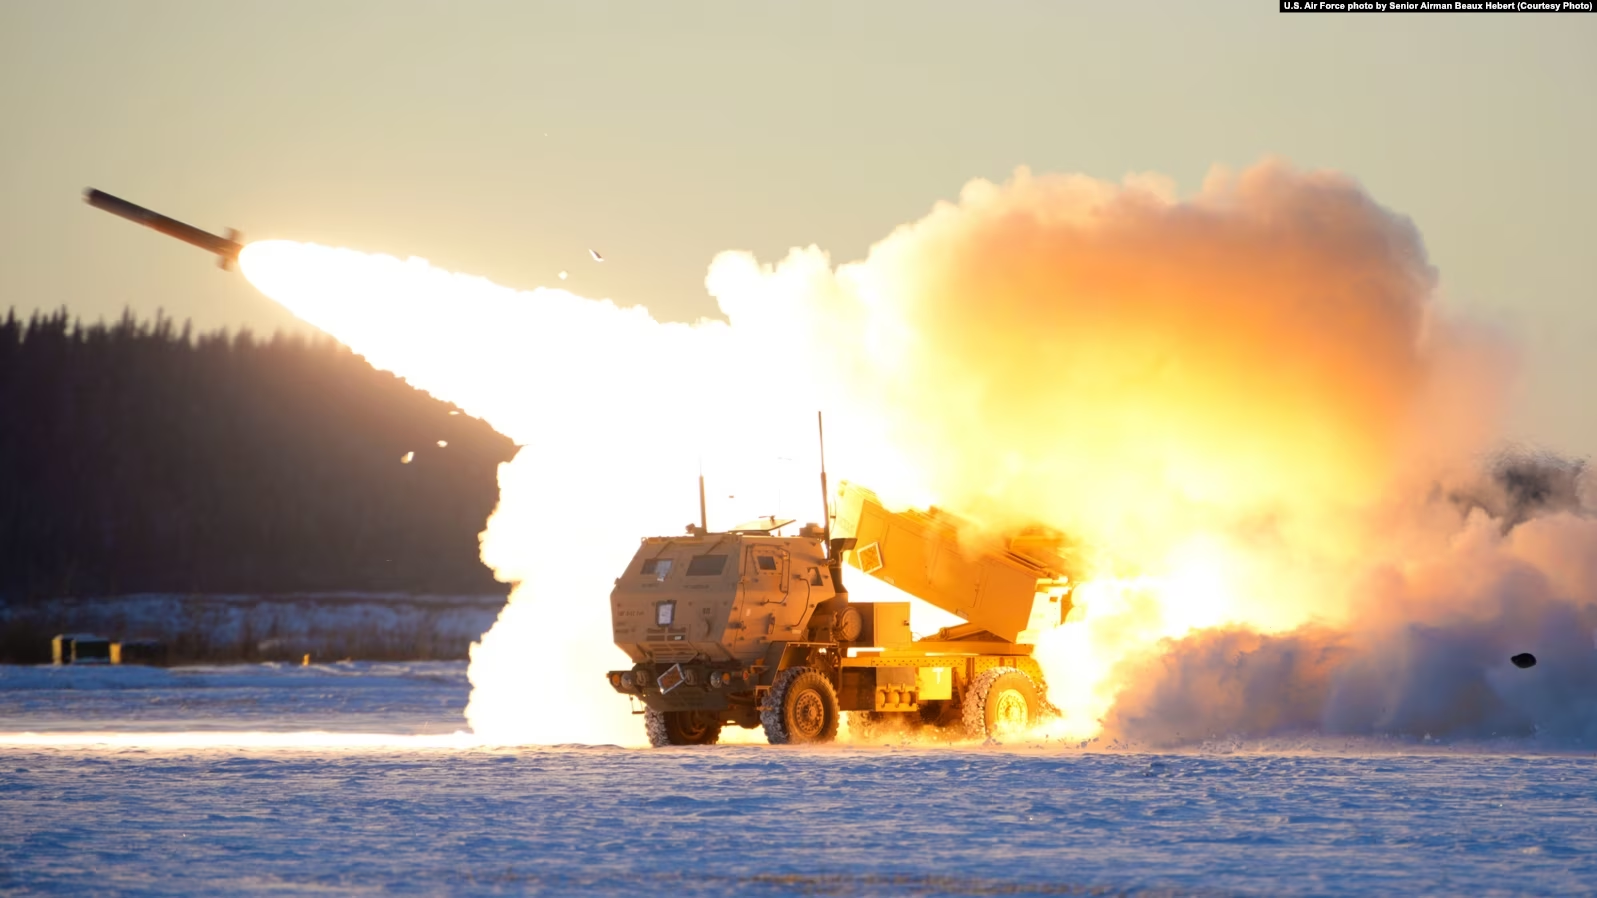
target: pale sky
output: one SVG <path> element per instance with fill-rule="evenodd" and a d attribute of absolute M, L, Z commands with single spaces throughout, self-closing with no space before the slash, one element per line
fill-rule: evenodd
<path fill-rule="evenodd" d="M 340 0 L 252 2 L 0 0 L 0 308 L 66 307 L 87 319 L 162 308 L 201 327 L 274 329 L 292 320 L 235 274 L 223 273 L 201 252 L 84 206 L 81 190 L 94 185 L 201 227 L 414 256 L 521 288 L 559 284 L 587 296 L 646 305 L 665 320 L 716 313 L 702 280 L 715 252 L 745 248 L 772 262 L 793 245 L 818 244 L 844 263 L 976 177 L 1004 180 L 1017 165 L 1117 180 L 1130 171 L 1161 171 L 1190 193 L 1213 164 L 1244 167 L 1267 155 L 1353 174 L 1382 204 L 1415 220 L 1441 273 L 1443 302 L 1518 336 L 1528 367 L 1513 436 L 1577 454 L 1597 454 L 1597 250 L 1597 15 L 1280 15 L 1273 0 L 1221 2 L 682 2 Z"/>

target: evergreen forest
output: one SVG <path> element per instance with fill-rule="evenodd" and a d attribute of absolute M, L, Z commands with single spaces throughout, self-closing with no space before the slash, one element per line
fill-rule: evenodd
<path fill-rule="evenodd" d="M 64 311 L 21 318 L 13 311 L 0 324 L 0 601 L 160 592 L 267 594 L 343 591 L 463 595 L 507 592 L 478 559 L 478 536 L 497 501 L 497 465 L 510 459 L 516 447 L 491 427 L 373 367 L 332 338 L 221 332 L 200 334 L 163 316 L 84 325 Z"/>

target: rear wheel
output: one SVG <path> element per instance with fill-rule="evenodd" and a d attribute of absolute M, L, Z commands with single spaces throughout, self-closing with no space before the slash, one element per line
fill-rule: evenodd
<path fill-rule="evenodd" d="M 798 744 L 832 742 L 836 738 L 839 722 L 838 701 L 830 681 L 817 670 L 807 667 L 795 667 L 779 672 L 767 696 L 760 720 L 770 744 Z"/>
<path fill-rule="evenodd" d="M 1043 705 L 1037 685 L 1026 673 L 1014 668 L 1003 667 L 986 670 L 975 678 L 964 698 L 963 721 L 967 735 L 981 739 L 1000 739 L 1022 735 L 1040 720 Z"/>
<path fill-rule="evenodd" d="M 651 745 L 655 747 L 716 744 L 723 724 L 717 712 L 697 711 L 658 711 L 649 708 L 645 712 L 645 726 Z"/>

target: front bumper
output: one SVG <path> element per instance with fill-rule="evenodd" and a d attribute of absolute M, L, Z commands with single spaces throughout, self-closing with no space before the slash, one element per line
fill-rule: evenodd
<path fill-rule="evenodd" d="M 751 669 L 699 663 L 660 665 L 642 663 L 629 670 L 607 672 L 607 679 L 613 689 L 619 693 L 639 698 L 646 706 L 656 710 L 717 710 L 727 708 L 731 694 L 750 693 L 758 682 L 758 675 Z"/>

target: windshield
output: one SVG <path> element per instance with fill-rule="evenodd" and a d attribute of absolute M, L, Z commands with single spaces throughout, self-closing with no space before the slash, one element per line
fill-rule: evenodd
<path fill-rule="evenodd" d="M 688 577 L 705 576 L 717 576 L 723 573 L 728 555 L 702 555 L 695 557 L 691 560 L 686 573 Z"/>

